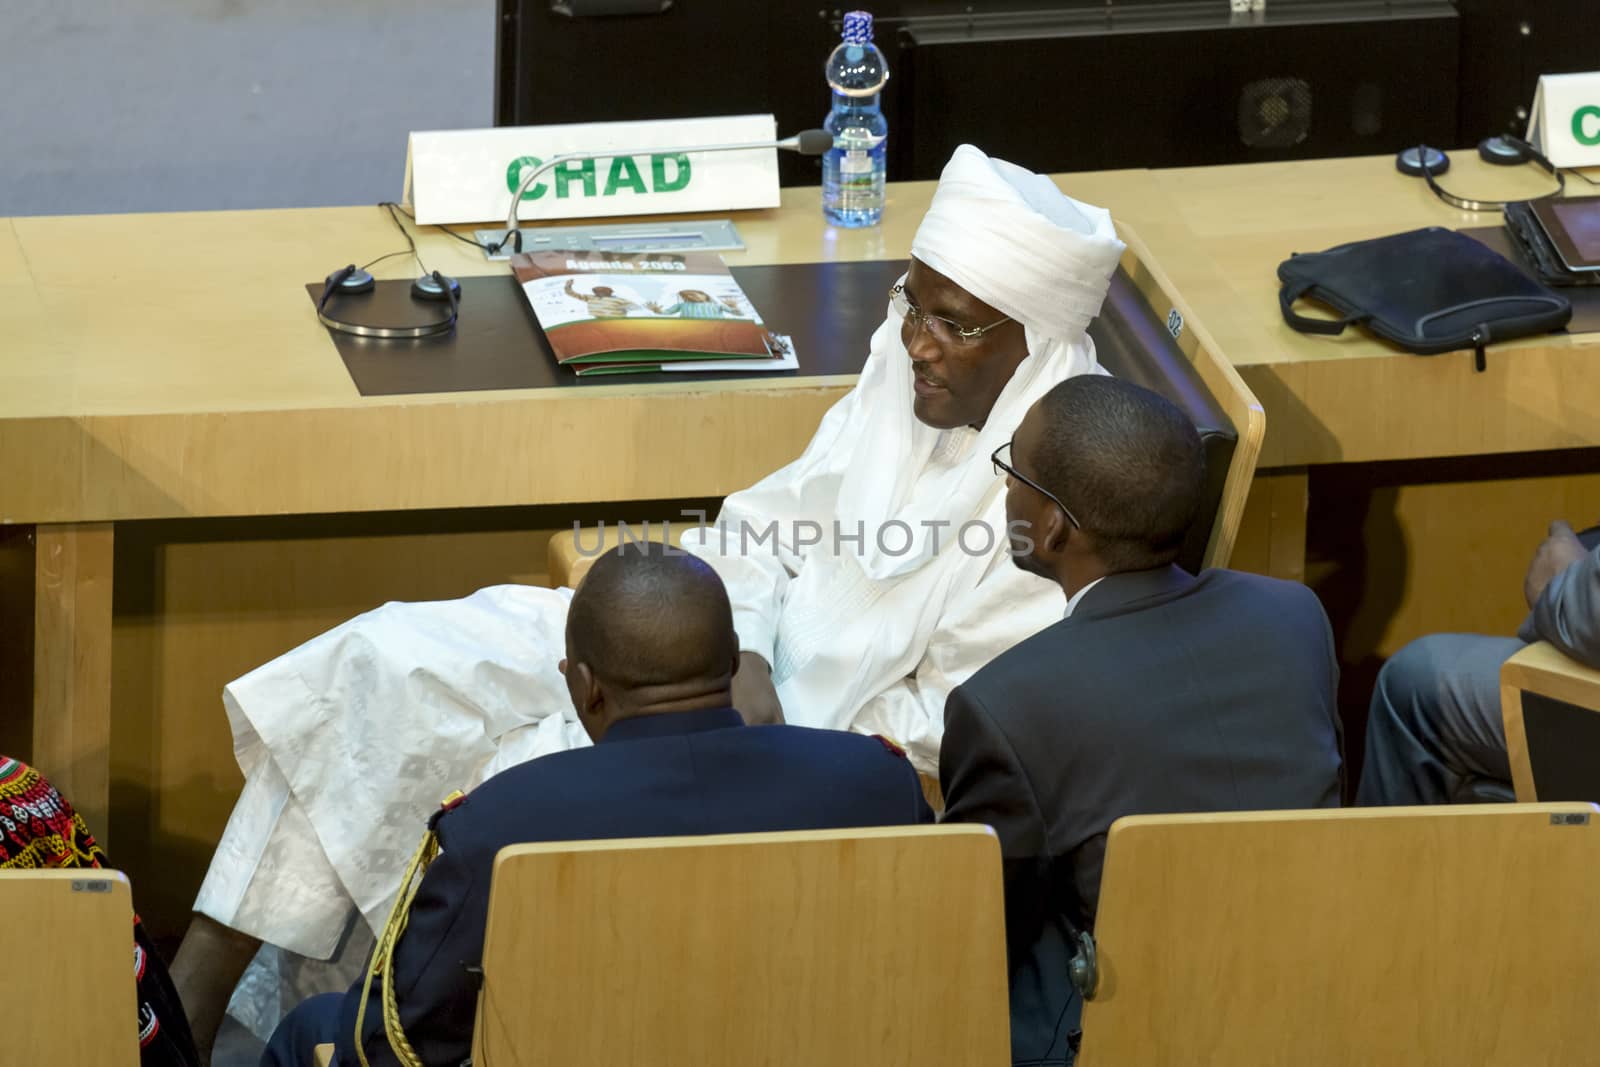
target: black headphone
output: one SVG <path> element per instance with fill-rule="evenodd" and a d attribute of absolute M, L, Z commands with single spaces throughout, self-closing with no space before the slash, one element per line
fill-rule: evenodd
<path fill-rule="evenodd" d="M 1403 174 L 1423 177 L 1434 194 L 1445 203 L 1464 211 L 1502 211 L 1509 204 L 1534 199 L 1546 199 L 1563 194 L 1565 187 L 1565 176 L 1550 160 L 1528 142 L 1507 133 L 1486 139 L 1478 145 L 1478 154 L 1485 162 L 1505 166 L 1534 162 L 1556 178 L 1557 188 L 1539 196 L 1512 201 L 1478 200 L 1453 194 L 1438 184 L 1434 175 L 1445 173 L 1449 168 L 1449 158 L 1443 151 L 1422 145 L 1404 150 L 1396 157 L 1396 167 Z"/>
<path fill-rule="evenodd" d="M 415 339 L 444 333 L 453 329 L 458 319 L 461 288 L 457 280 L 434 270 L 418 278 L 410 285 L 413 299 L 431 302 L 448 302 L 448 314 L 433 322 L 404 327 L 363 325 L 334 317 L 328 313 L 327 307 L 332 297 L 370 293 L 375 289 L 375 278 L 368 271 L 351 264 L 329 275 L 317 308 L 318 320 L 332 330 L 363 337 L 385 339 Z"/>

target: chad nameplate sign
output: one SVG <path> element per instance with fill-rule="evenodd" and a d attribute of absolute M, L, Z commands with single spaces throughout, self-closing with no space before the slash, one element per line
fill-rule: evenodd
<path fill-rule="evenodd" d="M 1526 140 L 1537 147 L 1557 168 L 1600 166 L 1600 72 L 1541 76 L 1538 84 Z"/>
<path fill-rule="evenodd" d="M 409 137 L 404 198 L 413 206 L 419 225 L 504 221 L 525 172 L 556 156 L 571 153 L 624 151 L 619 155 L 565 162 L 544 174 L 524 195 L 517 213 L 521 221 L 778 207 L 780 199 L 775 148 L 702 154 L 654 151 L 650 149 L 776 140 L 776 124 L 771 114 L 643 122 L 597 123 L 412 133 Z"/>

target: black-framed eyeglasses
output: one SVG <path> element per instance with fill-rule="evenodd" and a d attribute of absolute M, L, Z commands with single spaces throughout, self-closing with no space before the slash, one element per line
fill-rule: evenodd
<path fill-rule="evenodd" d="M 1012 442 L 1008 441 L 996 449 L 991 458 L 997 474 L 1013 478 L 1043 495 L 1058 507 L 1075 528 L 1081 528 L 1081 524 L 1066 505 L 1056 496 L 1031 479 L 1021 474 L 1010 462 L 1010 453 Z"/>
<path fill-rule="evenodd" d="M 975 344 L 985 335 L 999 326 L 1012 320 L 1007 317 L 984 327 L 966 327 L 947 318 L 926 313 L 914 305 L 904 290 L 904 285 L 897 284 L 890 289 L 891 303 L 896 313 L 915 328 L 920 325 L 936 342 L 962 346 Z"/>

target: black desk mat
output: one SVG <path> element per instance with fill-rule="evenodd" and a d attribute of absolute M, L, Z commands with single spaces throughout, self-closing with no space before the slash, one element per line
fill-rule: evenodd
<path fill-rule="evenodd" d="M 687 382 L 738 379 L 779 379 L 859 373 L 867 355 L 869 338 L 884 319 L 890 288 L 907 267 L 905 260 L 734 267 L 730 270 L 772 331 L 793 337 L 799 370 L 750 373 L 726 372 L 649 372 L 581 378 L 557 363 L 520 288 L 510 274 L 460 278 L 462 294 L 457 328 L 450 333 L 412 340 L 371 339 L 330 331 L 355 385 L 363 396 L 554 387 L 575 387 L 650 382 Z M 411 299 L 409 281 L 380 281 L 370 294 L 335 298 L 327 310 L 342 319 L 363 324 L 412 325 L 436 321 L 443 306 Z M 305 286 L 314 306 L 325 285 L 321 281 Z"/>
<path fill-rule="evenodd" d="M 1569 334 L 1600 332 L 1600 286 L 1551 286 L 1551 290 L 1566 298 L 1572 306 L 1572 316 L 1565 330 Z M 1530 277 L 1537 279 L 1538 275 L 1515 241 L 1502 225 L 1493 227 L 1465 228 L 1458 231 L 1495 251 L 1517 266 Z"/>

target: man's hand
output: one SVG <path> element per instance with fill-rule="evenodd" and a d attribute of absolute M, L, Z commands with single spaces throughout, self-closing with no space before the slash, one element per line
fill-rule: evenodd
<path fill-rule="evenodd" d="M 1552 579 L 1572 564 L 1588 554 L 1587 550 L 1566 521 L 1556 520 L 1550 524 L 1548 535 L 1536 552 L 1525 577 L 1524 594 L 1530 609 L 1534 606 Z"/>
<path fill-rule="evenodd" d="M 751 652 L 741 652 L 739 669 L 732 680 L 732 696 L 735 708 L 740 712 L 748 725 L 781 724 L 785 722 L 781 705 L 771 678 L 769 665 L 761 655 Z"/>

